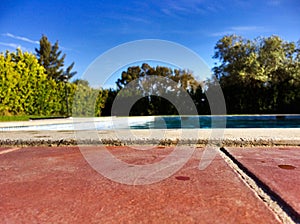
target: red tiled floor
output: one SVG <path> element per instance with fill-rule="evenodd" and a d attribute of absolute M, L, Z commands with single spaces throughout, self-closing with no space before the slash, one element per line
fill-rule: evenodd
<path fill-rule="evenodd" d="M 197 149 L 190 160 L 182 169 L 172 176 L 160 182 L 154 184 L 138 186 L 123 185 L 105 178 L 90 167 L 76 147 L 63 147 L 57 148 L 38 147 L 34 148 L 26 148 L 0 155 L 0 223 L 7 223 L 112 223 L 262 223 L 274 223 L 278 222 L 273 214 L 238 177 L 224 161 L 220 156 L 216 157 L 209 167 L 202 171 L 198 170 L 199 160 L 204 149 Z M 140 151 L 136 153 L 125 147 L 112 147 L 110 151 L 120 159 L 135 164 L 142 164 L 156 162 L 173 149 L 169 148 Z"/>
<path fill-rule="evenodd" d="M 300 147 L 283 147 L 265 148 L 227 148 L 227 152 L 228 151 L 241 163 L 248 169 L 257 177 L 266 184 L 276 193 L 281 197 L 299 213 L 300 213 Z"/>

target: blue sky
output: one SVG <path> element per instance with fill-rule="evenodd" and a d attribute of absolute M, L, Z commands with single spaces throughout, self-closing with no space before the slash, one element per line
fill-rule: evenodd
<path fill-rule="evenodd" d="M 159 0 L 151 1 L 129 0 L 100 0 L 96 1 L 86 0 L 43 1 L 39 0 L 34 1 L 2 0 L 0 6 L 0 52 L 7 50 L 15 51 L 16 47 L 20 47 L 25 51 L 34 51 L 42 34 L 46 35 L 53 44 L 58 39 L 62 51 L 67 54 L 66 61 L 67 65 L 74 61 L 75 65 L 74 69 L 78 72 L 77 77 L 81 76 L 91 62 L 106 51 L 121 44 L 131 41 L 143 39 L 161 39 L 175 42 L 189 48 L 201 56 L 211 68 L 216 60 L 212 59 L 215 43 L 225 34 L 237 34 L 251 39 L 260 36 L 278 35 L 285 40 L 297 42 L 300 38 L 300 0 L 294 0 L 198 0 Z"/>

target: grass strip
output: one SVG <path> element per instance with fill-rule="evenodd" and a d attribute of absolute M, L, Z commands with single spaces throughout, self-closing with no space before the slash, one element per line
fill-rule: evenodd
<path fill-rule="evenodd" d="M 11 115 L 9 116 L 0 116 L 0 122 L 5 122 L 22 121 L 36 120 L 40 119 L 49 119 L 62 118 L 64 117 L 52 116 L 45 116 L 29 115 Z"/>

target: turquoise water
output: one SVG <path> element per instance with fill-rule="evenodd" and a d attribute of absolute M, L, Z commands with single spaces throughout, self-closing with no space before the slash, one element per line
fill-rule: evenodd
<path fill-rule="evenodd" d="M 284 115 L 286 116 L 278 115 L 243 115 L 245 116 L 237 115 L 228 115 L 224 116 L 169 116 L 125 117 L 115 117 L 112 119 L 106 119 L 86 122 L 70 123 L 39 125 L 17 126 L 13 126 L 0 128 L 0 131 L 14 131 L 27 130 L 31 131 L 48 130 L 95 130 L 95 128 L 99 130 L 128 129 L 178 129 L 182 128 L 187 129 L 194 129 L 199 128 L 203 129 L 214 128 L 300 128 L 300 115 Z"/>
<path fill-rule="evenodd" d="M 144 124 L 130 126 L 134 129 L 157 129 L 166 128 L 171 129 L 184 128 L 188 129 L 199 128 L 212 128 L 212 120 L 215 122 L 213 127 L 218 128 L 224 128 L 224 124 L 228 128 L 300 128 L 300 115 L 288 115 L 284 116 L 280 115 L 250 115 L 240 116 L 228 115 L 226 116 L 190 116 L 186 117 L 174 116 L 157 117 L 153 122 L 147 122 Z"/>

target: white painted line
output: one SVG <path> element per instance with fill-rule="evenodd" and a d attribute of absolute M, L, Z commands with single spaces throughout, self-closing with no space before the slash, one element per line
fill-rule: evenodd
<path fill-rule="evenodd" d="M 20 149 L 22 148 L 11 148 L 13 149 L 9 149 L 1 151 L 0 150 L 0 155 L 3 154 L 4 154 L 15 151 Z"/>

